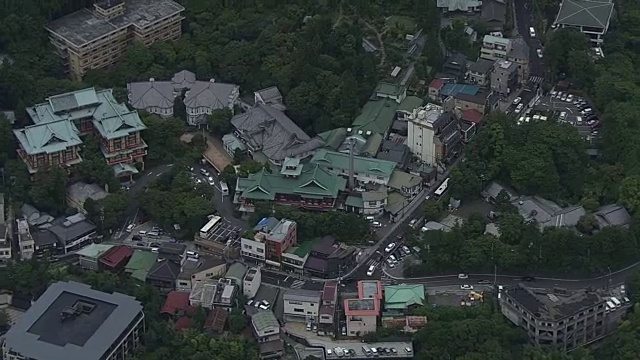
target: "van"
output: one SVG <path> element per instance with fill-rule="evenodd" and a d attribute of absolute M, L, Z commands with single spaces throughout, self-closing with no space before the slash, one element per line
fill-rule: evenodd
<path fill-rule="evenodd" d="M 616 307 L 614 303 L 610 301 L 607 301 L 606 304 L 607 310 L 614 311 Z"/>
<path fill-rule="evenodd" d="M 373 222 L 375 220 L 374 216 L 366 216 L 365 219 L 370 222 Z"/>
<path fill-rule="evenodd" d="M 382 227 L 382 224 L 381 223 L 377 221 L 373 221 L 372 225 L 373 227 L 378 228 Z"/>
<path fill-rule="evenodd" d="M 186 251 L 186 256 L 189 257 L 197 259 L 199 258 L 199 254 L 197 252 L 193 251 Z"/>
<path fill-rule="evenodd" d="M 615 307 L 619 307 L 621 306 L 621 302 L 615 297 L 611 297 L 610 300 L 614 305 L 615 303 Z"/>
<path fill-rule="evenodd" d="M 142 230 L 137 233 L 140 235 L 146 235 L 147 233 L 147 231 L 143 230 Z"/>

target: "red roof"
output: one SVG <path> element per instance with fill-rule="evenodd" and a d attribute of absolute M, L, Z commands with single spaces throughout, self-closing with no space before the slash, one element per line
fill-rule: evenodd
<path fill-rule="evenodd" d="M 429 84 L 429 88 L 434 88 L 438 90 L 440 90 L 445 84 L 444 80 L 442 79 L 435 79 Z"/>
<path fill-rule="evenodd" d="M 184 316 L 182 317 L 181 317 L 175 322 L 174 327 L 177 330 L 185 330 L 191 327 L 193 323 L 192 319 L 188 317 Z"/>
<path fill-rule="evenodd" d="M 127 261 L 132 255 L 134 251 L 133 249 L 127 246 L 123 245 L 119 245 L 114 247 L 110 249 L 100 258 L 100 262 L 110 267 L 115 268 L 120 266 L 123 262 Z"/>
<path fill-rule="evenodd" d="M 469 122 L 476 123 L 476 124 L 481 122 L 483 115 L 481 112 L 475 109 L 468 109 L 466 110 L 462 110 L 462 120 L 468 121 Z"/>
<path fill-rule="evenodd" d="M 380 309 L 380 300 L 376 298 L 371 298 L 367 299 L 344 299 L 344 312 L 346 316 L 375 316 L 379 315 Z"/>
<path fill-rule="evenodd" d="M 337 282 L 329 281 L 330 282 L 325 282 L 323 290 L 322 297 L 323 301 L 329 301 L 333 303 L 337 300 Z"/>
<path fill-rule="evenodd" d="M 196 309 L 190 306 L 189 299 L 190 292 L 185 292 L 173 291 L 168 294 L 166 300 L 161 310 L 162 314 L 176 315 L 182 309 L 186 315 L 190 315 L 194 313 Z"/>

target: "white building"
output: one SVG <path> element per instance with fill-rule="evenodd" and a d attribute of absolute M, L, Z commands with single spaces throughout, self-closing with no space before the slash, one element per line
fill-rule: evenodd
<path fill-rule="evenodd" d="M 253 299 L 258 291 L 260 287 L 261 283 L 261 273 L 260 268 L 256 267 L 248 269 L 243 280 L 243 295 L 249 299 Z"/>
<path fill-rule="evenodd" d="M 363 215 L 374 215 L 382 213 L 384 209 L 387 204 L 388 196 L 386 188 L 382 188 L 375 191 L 366 191 L 361 193 L 362 198 L 363 202 Z"/>
<path fill-rule="evenodd" d="M 259 238 L 253 239 L 241 238 L 241 254 L 243 258 L 252 260 L 258 262 L 265 262 L 266 246 L 264 241 L 258 237 Z"/>
<path fill-rule="evenodd" d="M 377 318 L 380 312 L 379 305 L 380 300 L 376 298 L 369 298 L 365 299 L 345 299 L 344 304 L 344 309 L 346 320 L 347 336 L 361 336 L 369 333 L 373 333 L 377 331 Z"/>
<path fill-rule="evenodd" d="M 317 319 L 319 310 L 321 297 L 320 292 L 295 289 L 297 290 L 290 289 L 283 296 L 283 312 L 285 320 L 290 321 L 312 321 Z"/>
<path fill-rule="evenodd" d="M 444 113 L 443 107 L 433 104 L 428 104 L 413 111 L 408 124 L 408 132 L 407 143 L 411 151 L 414 155 L 419 157 L 422 162 L 431 165 L 436 164 L 438 159 L 436 145 L 437 140 L 436 133 L 436 124 Z"/>
<path fill-rule="evenodd" d="M 484 35 L 483 41 L 481 49 L 480 58 L 493 61 L 501 59 L 506 59 L 510 53 L 512 49 L 511 39 L 489 35 Z"/>
<path fill-rule="evenodd" d="M 20 253 L 21 259 L 28 260 L 32 258 L 35 250 L 35 243 L 33 238 L 30 233 L 29 226 L 27 220 L 23 219 L 16 219 L 16 223 L 18 228 L 18 242 Z"/>

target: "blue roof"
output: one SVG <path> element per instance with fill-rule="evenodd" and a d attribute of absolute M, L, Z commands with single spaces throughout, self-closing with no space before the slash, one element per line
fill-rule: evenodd
<path fill-rule="evenodd" d="M 445 84 L 441 91 L 442 96 L 454 96 L 458 94 L 475 95 L 480 91 L 480 87 L 475 85 L 459 84 Z"/>

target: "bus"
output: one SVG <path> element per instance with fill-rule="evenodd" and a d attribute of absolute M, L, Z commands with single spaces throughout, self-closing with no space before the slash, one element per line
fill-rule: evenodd
<path fill-rule="evenodd" d="M 446 191 L 448 187 L 448 184 L 449 178 L 446 178 L 442 184 L 438 187 L 434 193 L 437 196 L 442 196 Z"/>
<path fill-rule="evenodd" d="M 219 216 L 213 216 L 206 225 L 201 228 L 200 231 L 200 237 L 206 239 L 210 238 L 213 233 L 221 224 L 221 217 Z"/>
<path fill-rule="evenodd" d="M 227 196 L 229 195 L 229 191 L 228 186 L 225 181 L 220 181 L 220 189 L 223 196 Z"/>

